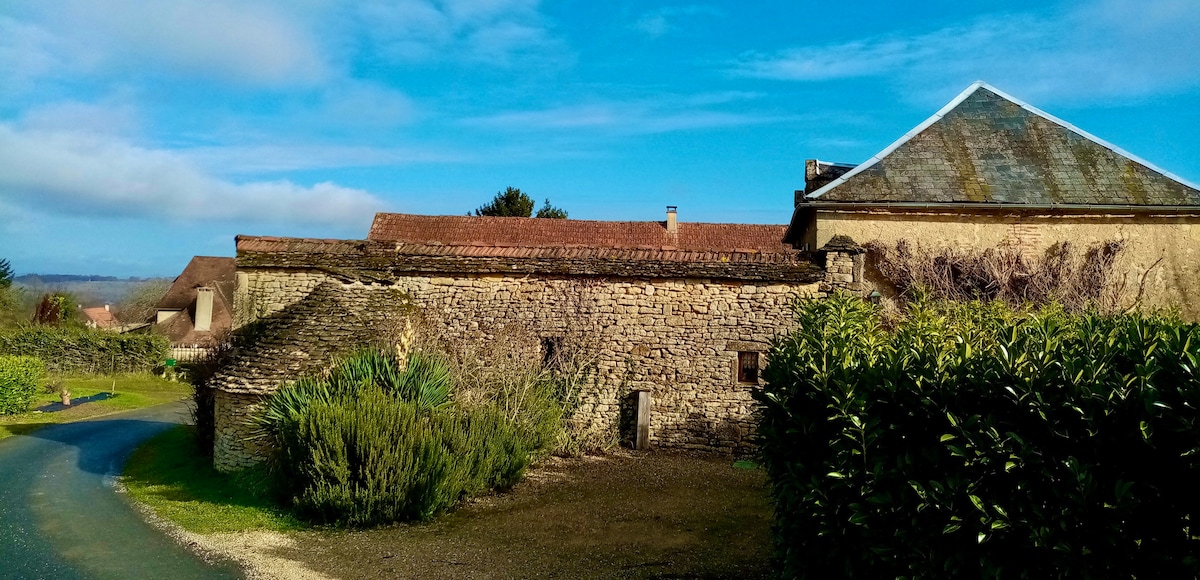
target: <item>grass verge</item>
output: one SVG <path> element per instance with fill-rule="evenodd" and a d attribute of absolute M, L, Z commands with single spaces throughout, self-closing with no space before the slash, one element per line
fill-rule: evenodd
<path fill-rule="evenodd" d="M 18 415 L 0 416 L 0 439 L 15 435 L 24 434 L 47 425 L 76 421 L 122 411 L 151 406 L 185 398 L 191 393 L 191 386 L 185 383 L 169 381 L 148 373 L 133 373 L 112 376 L 52 375 L 45 382 L 56 387 L 53 392 L 40 392 L 33 405 L 34 409 L 45 405 L 60 402 L 59 390 L 64 388 L 70 391 L 73 401 L 82 403 L 54 412 L 43 412 L 33 411 Z"/>
<path fill-rule="evenodd" d="M 175 523 L 188 531 L 202 534 L 254 530 L 288 531 L 306 527 L 275 503 L 267 493 L 264 474 L 253 470 L 231 474 L 223 474 L 213 469 L 210 459 L 196 452 L 195 431 L 193 426 L 181 426 L 171 429 L 148 441 L 133 453 L 125 468 L 123 482 L 132 499 L 149 506 L 158 516 Z"/>

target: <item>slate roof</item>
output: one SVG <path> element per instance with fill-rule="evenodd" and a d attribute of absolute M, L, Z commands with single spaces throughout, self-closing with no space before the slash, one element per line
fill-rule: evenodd
<path fill-rule="evenodd" d="M 1200 189 L 1074 127 L 978 81 L 931 118 L 863 164 L 805 196 L 804 201 L 882 203 L 952 203 L 1059 205 L 1200 206 Z"/>
<path fill-rule="evenodd" d="M 175 280 L 156 306 L 160 309 L 185 309 L 190 307 L 196 299 L 195 288 L 203 286 L 218 286 L 223 293 L 227 290 L 231 292 L 236 280 L 236 266 L 234 258 L 220 257 L 195 256 Z M 232 293 L 225 297 L 232 303 Z"/>
<path fill-rule="evenodd" d="M 679 222 L 677 234 L 668 233 L 664 222 L 639 222 L 568 220 L 533 218 L 457 216 L 431 216 L 391 213 L 377 213 L 367 240 L 399 242 L 410 244 L 487 248 L 610 250 L 672 251 L 708 253 L 793 253 L 793 248 L 782 242 L 787 225 L 724 224 Z"/>

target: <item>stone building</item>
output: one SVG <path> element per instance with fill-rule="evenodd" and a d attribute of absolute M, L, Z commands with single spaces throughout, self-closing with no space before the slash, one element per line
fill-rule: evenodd
<path fill-rule="evenodd" d="M 634 391 L 651 392 L 651 443 L 661 447 L 730 452 L 747 447 L 752 426 L 750 388 L 758 384 L 763 352 L 772 338 L 790 327 L 790 306 L 797 297 L 820 295 L 836 287 L 855 288 L 862 274 L 861 250 L 847 239 L 835 239 L 821 252 L 799 252 L 782 241 L 787 226 L 679 223 L 672 207 L 663 223 L 378 214 L 366 240 L 324 240 L 241 236 L 237 238 L 238 304 L 242 322 L 261 321 L 263 336 L 217 378 L 215 463 L 221 469 L 235 469 L 256 461 L 260 453 L 247 440 L 246 416 L 286 378 L 327 368 L 332 357 L 418 312 L 446 338 L 483 335 L 501 341 L 495 330 L 511 324 L 533 335 L 545 354 L 568 335 L 587 336 L 594 350 L 595 376 L 583 389 L 575 420 L 600 429 L 615 429 Z"/>
<path fill-rule="evenodd" d="M 796 209 L 786 239 L 801 248 L 818 248 L 837 236 L 847 236 L 862 244 L 877 240 L 888 243 L 905 240 L 928 247 L 985 248 L 1008 246 L 1035 255 L 1064 240 L 1080 248 L 1112 240 L 1125 241 L 1117 274 L 1135 286 L 1145 278 L 1144 306 L 1179 306 L 1186 317 L 1200 321 L 1200 301 L 1189 300 L 1200 281 L 1200 188 L 983 83 L 975 83 L 933 116 L 870 159 L 858 166 L 808 161 L 806 189 L 797 193 Z"/>

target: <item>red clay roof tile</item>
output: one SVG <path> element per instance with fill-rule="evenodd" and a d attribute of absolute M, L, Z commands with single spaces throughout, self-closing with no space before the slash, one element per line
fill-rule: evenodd
<path fill-rule="evenodd" d="M 664 222 L 631 222 L 499 217 L 452 216 L 430 216 L 378 212 L 368 236 L 368 240 L 399 242 L 429 245 L 542 248 L 578 247 L 592 249 L 644 249 L 656 251 L 743 252 L 789 253 L 795 251 L 782 241 L 787 225 L 723 224 L 679 222 L 677 234 L 668 233 Z"/>

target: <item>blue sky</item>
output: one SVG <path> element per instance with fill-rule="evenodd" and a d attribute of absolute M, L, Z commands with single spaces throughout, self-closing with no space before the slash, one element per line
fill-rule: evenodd
<path fill-rule="evenodd" d="M 69 273 L 129 276 L 176 275 L 192 255 L 233 255 L 235 234 L 362 238 L 375 211 L 462 215 L 512 185 L 584 219 L 657 220 L 667 204 L 679 205 L 681 221 L 787 222 L 806 158 L 860 163 L 939 109 L 974 80 L 983 80 L 1187 180 L 1200 179 L 1200 2 L 1185 0 L 842 2 L 706 2 L 479 0 L 8 0 L 0 5 L 0 252 L 19 273 Z"/>

